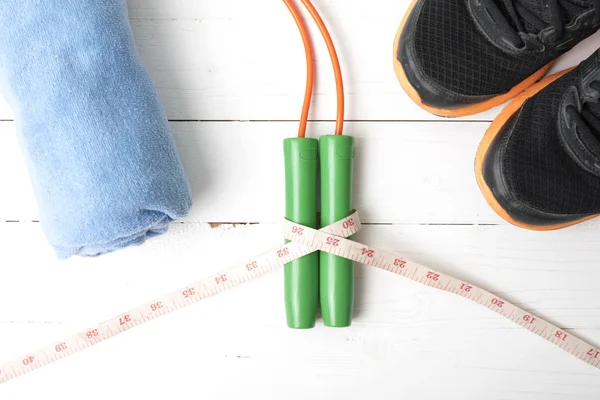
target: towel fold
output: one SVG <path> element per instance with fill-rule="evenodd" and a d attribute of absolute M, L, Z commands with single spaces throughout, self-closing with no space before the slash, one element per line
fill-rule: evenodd
<path fill-rule="evenodd" d="M 129 25 L 125 0 L 0 0 L 0 90 L 16 114 L 17 130 L 39 209 L 43 229 L 61 259 L 76 255 L 95 256 L 135 244 L 141 244 L 147 239 L 165 232 L 170 222 L 186 215 L 191 206 L 191 193 L 175 149 L 166 116 L 158 100 L 152 81 L 139 59 Z"/>

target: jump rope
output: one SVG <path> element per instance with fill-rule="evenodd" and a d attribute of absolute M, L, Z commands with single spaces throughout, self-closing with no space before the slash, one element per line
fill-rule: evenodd
<path fill-rule="evenodd" d="M 354 149 L 354 137 L 343 135 L 345 98 L 341 67 L 335 46 L 326 26 L 318 12 L 309 0 L 301 0 L 319 29 L 328 49 L 335 77 L 337 97 L 337 111 L 335 135 L 322 136 L 319 140 L 305 137 L 314 87 L 314 53 L 309 32 L 300 13 L 292 0 L 284 0 L 299 29 L 305 49 L 307 74 L 305 95 L 299 125 L 298 138 L 286 139 L 284 145 L 286 194 L 286 219 L 313 228 L 329 225 L 352 214 L 352 193 Z M 351 324 L 354 300 L 354 266 L 352 261 L 332 254 L 315 252 L 285 266 L 285 304 L 288 327 L 302 329 L 315 327 L 319 298 L 324 325 L 334 327 L 346 327 Z M 321 214 L 319 222 L 317 210 L 319 165 L 320 175 Z"/>
<path fill-rule="evenodd" d="M 284 139 L 286 186 L 286 219 L 284 223 L 285 244 L 269 252 L 196 282 L 38 350 L 0 365 L 0 383 L 4 383 L 91 347 L 140 325 L 223 292 L 284 265 L 285 287 L 285 304 L 288 325 L 292 328 L 310 328 L 315 325 L 317 310 L 320 301 L 324 325 L 335 327 L 343 327 L 351 325 L 354 297 L 354 262 L 381 269 L 425 285 L 460 296 L 495 312 L 596 368 L 600 368 L 600 349 L 545 320 L 492 293 L 470 283 L 408 260 L 399 255 L 347 239 L 362 229 L 358 214 L 351 206 L 352 174 L 354 155 L 354 138 L 343 135 L 344 111 L 344 95 L 342 74 L 334 44 L 323 21 L 309 0 L 301 0 L 320 30 L 329 50 L 336 80 L 338 102 L 335 135 L 322 136 L 319 140 L 305 137 L 314 85 L 314 57 L 309 32 L 292 0 L 283 0 L 293 16 L 300 31 L 306 52 L 307 70 L 306 89 L 297 138 Z M 321 218 L 318 222 L 317 203 L 319 163 L 321 183 Z M 319 221 L 323 228 L 316 230 Z"/>

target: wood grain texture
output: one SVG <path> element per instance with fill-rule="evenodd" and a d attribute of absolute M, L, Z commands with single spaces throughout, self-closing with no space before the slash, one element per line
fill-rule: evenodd
<path fill-rule="evenodd" d="M 479 122 L 358 122 L 347 124 L 346 132 L 357 138 L 357 155 L 355 170 L 355 205 L 361 212 L 363 220 L 370 223 L 505 224 L 485 202 L 477 186 L 473 168 L 475 151 L 488 124 Z M 297 126 L 294 122 L 173 122 L 175 138 L 185 169 L 193 187 L 195 206 L 187 221 L 218 222 L 277 222 L 284 212 L 283 159 L 282 139 L 295 134 Z M 0 172 L 0 183 L 9 190 L 0 199 L 0 221 L 30 221 L 39 219 L 23 162 L 20 157 L 13 122 L 0 122 Z M 333 123 L 317 123 L 310 126 L 311 137 L 331 133 Z M 598 225 L 597 220 L 587 224 Z"/>
<path fill-rule="evenodd" d="M 171 119 L 186 120 L 297 120 L 303 95 L 305 67 L 301 41 L 291 17 L 281 1 L 201 0 L 137 0 L 129 2 L 133 29 L 140 53 L 157 85 L 162 100 Z M 324 1 L 319 5 L 338 45 L 347 87 L 347 118 L 351 120 L 424 120 L 437 119 L 417 107 L 403 93 L 395 77 L 392 66 L 393 41 L 397 28 L 410 0 L 373 0 L 366 3 L 362 0 Z M 326 49 L 318 42 L 316 58 L 318 65 L 317 93 L 312 118 L 318 120 L 330 120 L 335 118 L 335 90 Z M 599 34 L 583 43 L 557 63 L 553 72 L 576 64 L 597 48 L 600 38 Z M 472 120 L 489 120 L 498 113 L 498 109 L 468 118 Z M 0 105 L 0 120 L 14 118 L 6 105 Z"/>
<path fill-rule="evenodd" d="M 365 123 L 348 123 L 346 133 L 357 137 L 357 148 L 355 191 L 355 206 L 361 210 L 365 222 L 424 223 L 496 223 L 500 221 L 487 206 L 476 185 L 473 170 L 473 154 L 486 127 L 485 123 L 456 124 L 422 123 Z M 183 123 L 172 123 L 176 140 L 185 168 L 193 187 L 195 206 L 188 220 L 211 222 L 277 222 L 284 212 L 283 167 L 283 139 L 295 134 L 297 124 L 281 122 Z M 39 220 L 23 163 L 19 158 L 19 150 L 12 122 L 0 123 L 0 170 L 12 172 L 0 176 L 10 191 L 0 198 L 0 220 Z M 313 136 L 330 133 L 333 128 L 332 123 L 319 123 L 309 127 Z"/>
<path fill-rule="evenodd" d="M 85 393 L 93 399 L 109 397 L 112 391 L 147 398 L 181 395 L 195 386 L 211 399 L 236 398 L 243 392 L 254 397 L 299 399 L 310 394 L 320 400 L 337 393 L 352 399 L 377 394 L 379 398 L 410 394 L 413 399 L 444 398 L 534 399 L 595 399 L 600 393 L 600 373 L 491 312 L 463 299 L 363 266 L 358 270 L 356 319 L 352 329 L 324 329 L 295 331 L 285 328 L 281 270 L 202 303 L 132 331 L 118 338 L 3 387 L 3 393 L 10 399 L 30 399 L 43 392 L 59 391 L 69 399 Z M 280 240 L 279 224 L 210 227 L 199 223 L 175 224 L 167 236 L 152 240 L 144 246 L 92 260 L 54 261 L 37 223 L 5 224 L 0 224 L 0 239 L 6 246 L 2 256 L 11 263 L 0 282 L 0 304 L 9 304 L 0 315 L 0 355 L 16 356 L 146 301 L 275 246 Z M 367 226 L 356 239 L 404 254 L 409 258 L 485 286 L 589 340 L 600 342 L 600 299 L 597 294 L 599 252 L 593 228 L 579 232 L 566 241 L 563 233 L 551 233 L 545 237 L 506 226 Z M 95 372 L 104 378 L 99 385 Z M 98 388 L 87 394 L 88 387 Z"/>

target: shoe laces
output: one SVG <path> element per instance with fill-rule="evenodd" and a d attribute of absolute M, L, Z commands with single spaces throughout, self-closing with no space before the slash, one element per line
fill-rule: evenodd
<path fill-rule="evenodd" d="M 503 31 L 515 47 L 521 47 L 525 45 L 518 33 L 535 34 L 551 26 L 555 29 L 554 41 L 558 41 L 564 36 L 566 24 L 582 13 L 593 8 L 600 19 L 600 0 L 480 0 L 486 7 L 493 19 L 498 23 L 498 27 Z"/>
<path fill-rule="evenodd" d="M 587 101 L 583 103 L 580 110 L 576 107 L 572 105 L 567 106 L 567 111 L 570 115 L 570 117 L 577 127 L 577 132 L 590 151 L 600 157 L 600 101 Z M 600 82 L 594 81 L 589 84 L 591 88 L 600 93 Z"/>

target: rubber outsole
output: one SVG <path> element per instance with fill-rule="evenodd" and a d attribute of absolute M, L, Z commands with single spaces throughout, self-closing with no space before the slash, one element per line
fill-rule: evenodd
<path fill-rule="evenodd" d="M 541 231 L 549 231 L 563 229 L 589 220 L 600 216 L 600 214 L 593 215 L 579 220 L 559 224 L 539 226 L 524 223 L 514 219 L 499 203 L 484 178 L 483 173 L 483 166 L 488 151 L 495 138 L 509 119 L 517 112 L 518 112 L 526 100 L 530 98 L 557 79 L 574 69 L 574 67 L 550 76 L 535 84 L 517 97 L 502 110 L 486 132 L 478 148 L 475 160 L 475 173 L 478 185 L 487 202 L 494 211 L 502 218 L 513 225 L 530 230 Z"/>
<path fill-rule="evenodd" d="M 404 16 L 395 38 L 393 56 L 395 73 L 402 87 L 407 94 L 418 106 L 432 114 L 443 117 L 462 117 L 469 116 L 483 112 L 500 105 L 515 97 L 537 82 L 544 77 L 554 62 L 553 61 L 514 87 L 508 92 L 502 95 L 497 96 L 480 103 L 474 104 L 463 108 L 453 109 L 441 109 L 430 106 L 424 103 L 420 97 L 417 91 L 410 83 L 407 78 L 401 63 L 397 57 L 397 52 L 401 35 L 407 20 L 415 6 L 420 0 L 413 0 L 409 8 Z"/>

